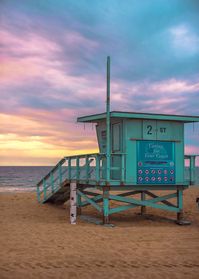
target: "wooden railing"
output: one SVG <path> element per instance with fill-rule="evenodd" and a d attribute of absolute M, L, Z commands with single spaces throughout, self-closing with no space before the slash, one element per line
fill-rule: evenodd
<path fill-rule="evenodd" d="M 37 187 L 37 195 L 40 202 L 46 201 L 50 196 L 62 187 L 63 183 L 74 181 L 84 184 L 94 183 L 97 185 L 98 182 L 102 180 L 108 182 L 106 178 L 106 154 L 98 153 L 93 154 L 77 155 L 65 157 L 59 161 L 57 165 L 42 179 L 38 182 Z M 119 153 L 115 154 L 111 154 L 111 161 L 112 163 L 110 168 L 111 176 L 111 181 L 115 181 L 119 180 L 121 181 L 125 181 L 125 154 Z M 117 160 L 117 164 L 113 161 L 116 157 L 120 159 Z M 113 175 L 117 171 L 117 176 Z"/>
<path fill-rule="evenodd" d="M 199 181 L 197 181 L 196 176 L 196 158 L 199 157 L 199 155 L 195 155 L 197 154 L 193 155 L 186 155 L 185 154 L 184 159 L 189 161 L 189 163 L 187 167 L 188 173 L 188 177 L 185 177 L 185 179 L 190 185 L 194 185 L 199 183 Z"/>

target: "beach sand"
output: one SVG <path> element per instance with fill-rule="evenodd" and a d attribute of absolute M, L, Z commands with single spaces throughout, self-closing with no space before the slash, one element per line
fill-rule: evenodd
<path fill-rule="evenodd" d="M 155 209 L 147 208 L 148 218 L 144 218 L 138 215 L 139 209 L 134 209 L 121 213 L 112 216 L 111 221 L 116 226 L 111 228 L 88 223 L 78 219 L 77 225 L 69 225 L 69 203 L 59 207 L 48 204 L 42 205 L 38 204 L 34 193 L 0 194 L 0 278 L 95 278 L 178 278 L 185 278 L 190 279 L 199 278 L 199 210 L 196 205 L 195 200 L 199 193 L 199 188 L 192 187 L 184 192 L 184 207 L 185 217 L 192 222 L 192 226 L 178 226 L 168 218 L 175 219 L 176 214 Z M 83 209 L 83 214 L 98 215 L 92 207 Z"/>

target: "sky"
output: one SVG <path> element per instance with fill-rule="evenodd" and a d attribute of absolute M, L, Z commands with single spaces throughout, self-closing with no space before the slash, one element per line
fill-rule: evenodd
<path fill-rule="evenodd" d="M 75 122 L 77 117 L 92 114 L 105 112 L 106 84 L 106 56 L 111 55 L 111 110 L 192 115 L 199 115 L 199 0 L 124 0 L 70 0 L 0 0 L 0 165 L 53 165 L 63 157 L 68 155 L 98 152 L 94 125 Z M 188 124 L 185 130 L 185 150 L 187 154 L 199 153 L 199 124 Z"/>

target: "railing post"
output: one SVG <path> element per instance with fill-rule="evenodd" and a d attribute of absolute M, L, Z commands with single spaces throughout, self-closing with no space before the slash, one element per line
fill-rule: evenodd
<path fill-rule="evenodd" d="M 90 168 L 89 163 L 89 158 L 86 154 L 86 180 L 89 180 L 89 166 Z"/>
<path fill-rule="evenodd" d="M 76 178 L 78 181 L 80 176 L 79 172 L 80 168 L 79 167 L 79 157 L 76 157 Z"/>
<path fill-rule="evenodd" d="M 183 221 L 183 190 L 177 190 L 177 206 L 179 210 L 179 212 L 177 212 L 177 220 L 179 223 L 182 219 Z"/>
<path fill-rule="evenodd" d="M 62 166 L 60 163 L 58 167 L 59 175 L 59 182 L 61 185 L 62 181 Z"/>
<path fill-rule="evenodd" d="M 50 176 L 50 180 L 52 192 L 54 192 L 54 182 L 53 173 L 51 171 Z"/>
<path fill-rule="evenodd" d="M 141 206 L 141 215 L 144 215 L 146 212 L 146 206 Z M 145 201 L 145 192 L 143 191 L 141 191 L 141 201 Z"/>
<path fill-rule="evenodd" d="M 43 187 L 44 197 L 44 201 L 46 198 L 46 181 L 47 180 L 43 179 Z"/>
<path fill-rule="evenodd" d="M 71 180 L 71 158 L 68 158 L 68 179 Z"/>
<path fill-rule="evenodd" d="M 125 160 L 124 156 L 126 155 L 122 154 L 121 162 L 122 160 L 121 169 L 122 167 L 121 172 L 121 181 L 124 182 L 125 178 Z"/>
<path fill-rule="evenodd" d="M 100 168 L 99 156 L 95 156 L 96 164 L 96 173 L 95 171 L 96 177 L 96 181 L 99 182 L 100 178 L 100 170 L 99 166 Z"/>
<path fill-rule="evenodd" d="M 109 188 L 105 186 L 104 188 L 103 186 L 103 222 L 104 224 L 108 224 L 109 222 Z"/>
<path fill-rule="evenodd" d="M 195 181 L 195 157 L 196 156 L 192 155 L 190 157 L 190 184 L 193 185 L 194 185 Z"/>

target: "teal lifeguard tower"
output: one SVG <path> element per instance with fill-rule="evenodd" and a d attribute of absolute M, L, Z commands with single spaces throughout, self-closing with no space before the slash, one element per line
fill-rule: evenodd
<path fill-rule="evenodd" d="M 103 218 L 103 224 L 109 223 L 109 215 L 137 207 L 141 207 L 141 214 L 146 214 L 146 207 L 149 207 L 171 211 L 177 213 L 177 218 L 176 220 L 178 224 L 188 224 L 183 217 L 183 191 L 188 188 L 190 184 L 194 184 L 195 176 L 195 159 L 197 155 L 184 155 L 184 125 L 187 123 L 199 122 L 199 116 L 190 116 L 144 113 L 114 111 L 110 112 L 110 59 L 108 56 L 107 63 L 107 100 L 106 113 L 91 115 L 78 118 L 76 121 L 86 123 L 96 123 L 96 129 L 99 148 L 99 153 L 64 157 L 37 185 L 37 191 L 38 201 L 42 203 L 50 202 L 55 203 L 63 203 L 70 198 L 71 205 L 71 222 L 74 223 L 76 219 L 76 213 L 81 214 L 81 209 L 86 206 L 90 205 L 100 212 Z M 190 160 L 190 170 L 189 179 L 185 179 L 185 159 Z M 113 208 L 111 201 L 115 201 Z"/>

